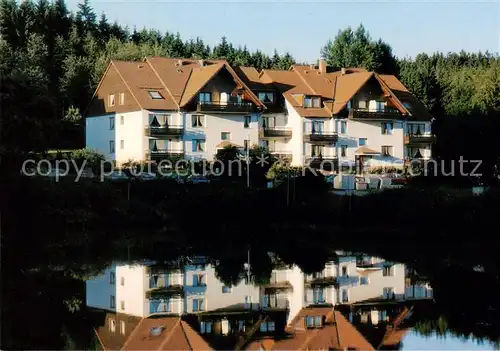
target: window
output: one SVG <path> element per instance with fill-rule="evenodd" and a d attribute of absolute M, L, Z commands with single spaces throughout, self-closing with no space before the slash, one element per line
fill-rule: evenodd
<path fill-rule="evenodd" d="M 148 91 L 149 94 L 152 99 L 163 99 L 163 96 L 157 91 Z"/>
<path fill-rule="evenodd" d="M 320 316 L 306 316 L 306 327 L 309 328 L 316 328 L 321 327 L 321 321 L 322 317 Z"/>
<path fill-rule="evenodd" d="M 244 128 L 250 128 L 251 118 L 251 116 L 244 116 Z"/>
<path fill-rule="evenodd" d="M 110 272 L 109 283 L 112 285 L 116 284 L 115 283 L 115 272 Z"/>
<path fill-rule="evenodd" d="M 321 106 L 321 99 L 318 97 L 314 97 L 316 98 L 312 98 L 312 106 L 316 108 L 320 108 Z"/>
<path fill-rule="evenodd" d="M 120 301 L 120 308 L 123 312 L 125 309 L 125 301 L 121 300 L 123 301 Z"/>
<path fill-rule="evenodd" d="M 383 156 L 392 156 L 393 154 L 393 147 L 391 146 L 382 146 L 382 150 L 381 151 L 383 152 L 381 152 Z"/>
<path fill-rule="evenodd" d="M 270 320 L 269 321 L 261 323 L 260 327 L 260 331 L 263 332 L 274 332 L 275 330 L 275 322 Z"/>
<path fill-rule="evenodd" d="M 120 93 L 119 98 L 119 105 L 124 105 L 125 93 L 121 92 L 123 93 Z"/>
<path fill-rule="evenodd" d="M 385 102 L 383 101 L 376 101 L 376 111 L 380 111 L 378 112 L 384 111 L 385 107 Z"/>
<path fill-rule="evenodd" d="M 350 99 L 347 103 L 346 108 L 347 106 L 347 110 L 350 110 L 352 107 L 352 103 Z"/>
<path fill-rule="evenodd" d="M 318 97 L 305 96 L 304 101 L 304 107 L 312 107 L 317 108 L 321 107 L 321 99 L 322 98 Z"/>
<path fill-rule="evenodd" d="M 393 266 L 384 266 L 383 269 L 383 276 L 394 276 L 394 271 Z"/>
<path fill-rule="evenodd" d="M 204 286 L 206 285 L 205 276 L 204 274 L 194 274 L 193 277 L 193 286 Z"/>
<path fill-rule="evenodd" d="M 244 151 L 246 152 L 249 148 L 249 140 L 244 140 Z"/>
<path fill-rule="evenodd" d="M 205 150 L 205 140 L 203 139 L 193 139 L 193 151 L 196 152 L 204 152 Z"/>
<path fill-rule="evenodd" d="M 311 148 L 311 157 L 317 157 L 321 158 L 323 156 L 324 152 L 324 146 L 320 145 L 312 145 Z"/>
<path fill-rule="evenodd" d="M 232 292 L 232 288 L 227 286 L 223 286 L 222 288 L 222 292 L 223 294 L 230 293 Z"/>
<path fill-rule="evenodd" d="M 395 297 L 394 292 L 394 288 L 390 287 L 385 287 L 387 288 L 383 288 L 383 297 L 390 299 Z"/>
<path fill-rule="evenodd" d="M 360 277 L 360 285 L 367 285 L 369 284 L 369 280 L 368 277 Z"/>
<path fill-rule="evenodd" d="M 210 321 L 201 321 L 200 324 L 200 333 L 205 334 L 211 333 L 212 329 L 212 322 Z"/>
<path fill-rule="evenodd" d="M 344 302 L 344 303 L 349 301 L 348 295 L 348 291 L 346 290 L 342 290 L 342 302 Z"/>
<path fill-rule="evenodd" d="M 323 303 L 326 301 L 325 298 L 323 289 L 314 289 L 313 294 L 313 302 L 317 304 L 319 303 Z"/>
<path fill-rule="evenodd" d="M 403 102 L 404 107 L 409 111 L 411 111 L 411 107 L 409 103 L 407 102 Z"/>
<path fill-rule="evenodd" d="M 348 275 L 348 268 L 347 266 L 343 266 L 342 269 L 342 276 L 344 276 L 344 277 Z"/>
<path fill-rule="evenodd" d="M 360 100 L 358 103 L 358 108 L 361 109 L 366 109 L 367 107 L 367 102 L 364 100 Z"/>
<path fill-rule="evenodd" d="M 304 107 L 312 107 L 312 101 L 311 97 L 305 97 L 304 100 Z"/>
<path fill-rule="evenodd" d="M 263 102 L 264 103 L 274 103 L 274 93 L 272 92 L 259 92 L 258 95 L 259 100 Z"/>
<path fill-rule="evenodd" d="M 124 140 L 120 140 L 120 149 L 123 150 L 124 148 Z"/>
<path fill-rule="evenodd" d="M 109 149 L 110 151 L 108 152 L 113 153 L 115 152 L 115 143 L 112 139 L 110 142 L 109 140 Z"/>
<path fill-rule="evenodd" d="M 115 302 L 115 297 L 114 295 L 110 295 L 110 308 L 114 309 L 116 307 Z"/>
<path fill-rule="evenodd" d="M 110 332 L 113 332 L 114 333 L 116 329 L 116 322 L 115 320 L 110 318 L 109 321 L 109 328 Z"/>
<path fill-rule="evenodd" d="M 359 138 L 359 146 L 363 146 L 367 145 L 367 138 Z"/>
<path fill-rule="evenodd" d="M 124 286 L 125 284 L 125 278 L 123 277 L 121 277 L 121 286 Z"/>
<path fill-rule="evenodd" d="M 340 133 L 342 134 L 346 134 L 347 132 L 347 121 L 341 121 L 340 124 Z"/>
<path fill-rule="evenodd" d="M 110 94 L 108 97 L 108 106 L 111 107 L 115 106 L 115 96 L 114 94 Z"/>
<path fill-rule="evenodd" d="M 231 136 L 230 132 L 221 132 L 221 140 L 230 140 L 230 134 Z"/>
<path fill-rule="evenodd" d="M 249 308 L 251 306 L 252 302 L 252 296 L 245 296 L 245 308 Z"/>
<path fill-rule="evenodd" d="M 114 130 L 115 128 L 115 118 L 113 117 L 109 117 L 109 128 L 110 130 Z"/>
<path fill-rule="evenodd" d="M 323 130 L 324 124 L 324 122 L 322 121 L 313 121 L 311 125 L 311 130 L 312 134 L 317 134 L 321 135 Z"/>
<path fill-rule="evenodd" d="M 191 116 L 192 118 L 192 127 L 195 128 L 200 128 L 204 127 L 204 115 L 197 115 L 195 114 Z"/>
<path fill-rule="evenodd" d="M 126 322 L 122 321 L 120 323 L 120 331 L 122 335 L 125 335 L 125 323 Z"/>
<path fill-rule="evenodd" d="M 201 92 L 203 93 L 199 93 L 198 97 L 199 101 L 199 103 L 210 103 L 211 101 L 211 93 L 209 92 Z"/>
<path fill-rule="evenodd" d="M 124 125 L 124 117 L 122 114 L 120 117 L 120 124 L 123 125 Z"/>
<path fill-rule="evenodd" d="M 347 155 L 347 145 L 341 145 L 341 157 L 346 157 Z"/>
<path fill-rule="evenodd" d="M 193 312 L 197 312 L 204 311 L 205 309 L 205 305 L 204 307 L 205 302 L 203 298 L 197 298 L 193 299 Z"/>
<path fill-rule="evenodd" d="M 238 323 L 238 331 L 243 332 L 245 331 L 245 321 L 243 320 L 239 320 Z"/>
<path fill-rule="evenodd" d="M 393 124 L 392 122 L 382 122 L 382 126 L 381 124 L 382 130 L 382 134 L 385 135 L 390 135 L 392 134 Z"/>

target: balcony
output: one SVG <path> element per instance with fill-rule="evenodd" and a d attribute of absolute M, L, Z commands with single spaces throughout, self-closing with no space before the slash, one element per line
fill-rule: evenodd
<path fill-rule="evenodd" d="M 338 134 L 335 132 L 325 132 L 309 131 L 304 134 L 304 142 L 325 143 L 329 144 L 332 143 L 336 143 L 338 140 Z"/>
<path fill-rule="evenodd" d="M 327 286 L 333 286 L 337 284 L 337 278 L 333 276 L 324 276 L 322 277 L 313 277 L 309 279 L 306 280 L 306 286 L 314 287 Z"/>
<path fill-rule="evenodd" d="M 184 150 L 182 149 L 160 149 L 156 150 L 151 150 L 147 151 L 147 157 L 148 157 L 153 161 L 160 161 L 164 159 L 181 158 L 184 156 Z"/>
<path fill-rule="evenodd" d="M 184 133 L 184 127 L 181 125 L 168 125 L 163 127 L 159 126 L 149 126 L 145 128 L 145 132 L 146 136 L 155 137 L 167 136 L 178 137 L 183 135 Z"/>
<path fill-rule="evenodd" d="M 282 127 L 263 127 L 263 136 L 266 138 L 270 137 L 271 138 L 278 138 L 282 137 L 284 138 L 288 138 L 292 137 L 292 131 L 290 128 Z"/>
<path fill-rule="evenodd" d="M 197 104 L 197 112 L 204 113 L 241 113 L 246 114 L 250 113 L 255 112 L 256 108 L 254 104 L 249 102 L 205 102 Z"/>
<path fill-rule="evenodd" d="M 167 285 L 149 289 L 146 293 L 146 298 L 151 299 L 159 299 L 166 298 L 174 296 L 184 296 L 184 289 L 183 285 Z"/>
<path fill-rule="evenodd" d="M 393 109 L 381 110 L 375 111 L 367 109 L 350 109 L 348 117 L 351 119 L 358 120 L 403 120 L 403 115 L 397 110 Z"/>
<path fill-rule="evenodd" d="M 436 139 L 435 135 L 429 134 L 406 134 L 404 137 L 404 143 L 405 145 L 426 144 L 431 144 L 435 143 Z"/>
<path fill-rule="evenodd" d="M 269 150 L 270 153 L 274 158 L 282 160 L 291 160 L 292 156 L 292 152 L 291 151 L 281 150 Z"/>

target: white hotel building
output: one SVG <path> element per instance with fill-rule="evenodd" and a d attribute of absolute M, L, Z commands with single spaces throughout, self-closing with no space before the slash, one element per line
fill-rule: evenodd
<path fill-rule="evenodd" d="M 395 76 L 378 74 L 360 69 L 344 69 L 332 72 L 322 59 L 316 66 L 294 65 L 288 71 L 266 70 L 260 72 L 250 67 L 232 67 L 225 61 L 190 60 L 149 57 L 140 62 L 111 61 L 98 86 L 85 115 L 86 125 L 86 147 L 104 154 L 105 158 L 121 164 L 130 160 L 139 161 L 181 157 L 186 159 L 211 161 L 218 150 L 230 144 L 242 149 L 256 145 L 264 146 L 279 157 L 288 157 L 293 165 L 307 165 L 329 160 L 329 164 L 355 164 L 369 166 L 401 166 L 410 159 L 427 159 L 431 157 L 431 147 L 434 142 L 431 126 L 432 118 L 425 108 L 402 84 Z"/>
<path fill-rule="evenodd" d="M 271 310 L 280 310 L 287 313 L 287 324 L 297 315 L 302 308 L 315 305 L 332 305 L 353 303 L 373 298 L 390 299 L 405 299 L 405 266 L 369 257 L 361 259 L 341 253 L 338 258 L 326 264 L 324 270 L 312 275 L 306 275 L 296 266 L 277 268 L 272 271 L 269 283 L 264 285 L 248 284 L 244 277 L 237 286 L 225 286 L 216 276 L 214 267 L 201 259 L 196 263 L 183 264 L 178 266 L 137 264 L 136 265 L 114 264 L 101 275 L 86 281 L 86 303 L 88 307 L 144 318 L 154 315 L 186 315 L 226 309 L 242 311 Z"/>

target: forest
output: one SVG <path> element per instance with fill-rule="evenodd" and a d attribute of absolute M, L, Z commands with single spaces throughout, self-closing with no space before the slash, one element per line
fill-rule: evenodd
<path fill-rule="evenodd" d="M 110 59 L 127 60 L 139 60 L 148 55 L 185 58 L 226 59 L 233 65 L 248 65 L 258 68 L 288 69 L 295 61 L 290 53 L 279 54 L 276 50 L 272 55 L 258 50 L 251 53 L 242 43 L 236 46 L 223 37 L 219 43 L 211 47 L 200 38 L 183 38 L 181 33 L 164 32 L 154 29 L 133 29 L 108 21 L 105 13 L 98 15 L 87 0 L 79 2 L 77 12 L 70 12 L 64 0 L 47 0 L 29 1 L 0 0 L 0 76 L 2 80 L 1 98 L 2 104 L 1 136 L 3 147 L 0 151 L 4 156 L 62 148 L 71 149 L 83 147 L 83 127 L 81 113 L 86 107 Z M 356 28 L 347 28 L 331 34 L 331 38 L 325 38 L 325 46 L 318 49 L 318 57 L 323 57 L 334 67 L 363 67 L 377 72 L 397 75 L 409 90 L 427 106 L 436 119 L 435 132 L 438 136 L 435 155 L 447 159 L 454 159 L 461 155 L 479 158 L 486 161 L 490 170 L 500 153 L 496 135 L 500 131 L 498 115 L 500 108 L 500 59 L 497 53 L 422 53 L 413 58 L 396 58 L 389 43 L 371 37 L 369 31 L 361 24 Z M 23 142 L 17 137 L 22 130 Z M 463 143 L 465 137 L 471 142 Z"/>

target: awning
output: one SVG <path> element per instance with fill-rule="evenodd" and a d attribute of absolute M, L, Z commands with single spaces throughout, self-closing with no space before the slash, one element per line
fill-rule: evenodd
<path fill-rule="evenodd" d="M 366 156 L 380 155 L 380 152 L 378 152 L 374 150 L 367 147 L 361 146 L 363 147 L 359 147 L 355 152 L 355 155 Z"/>
<path fill-rule="evenodd" d="M 225 140 L 220 143 L 216 145 L 216 148 L 221 149 L 228 147 L 243 148 L 243 146 L 238 145 L 231 142 L 227 140 Z"/>

